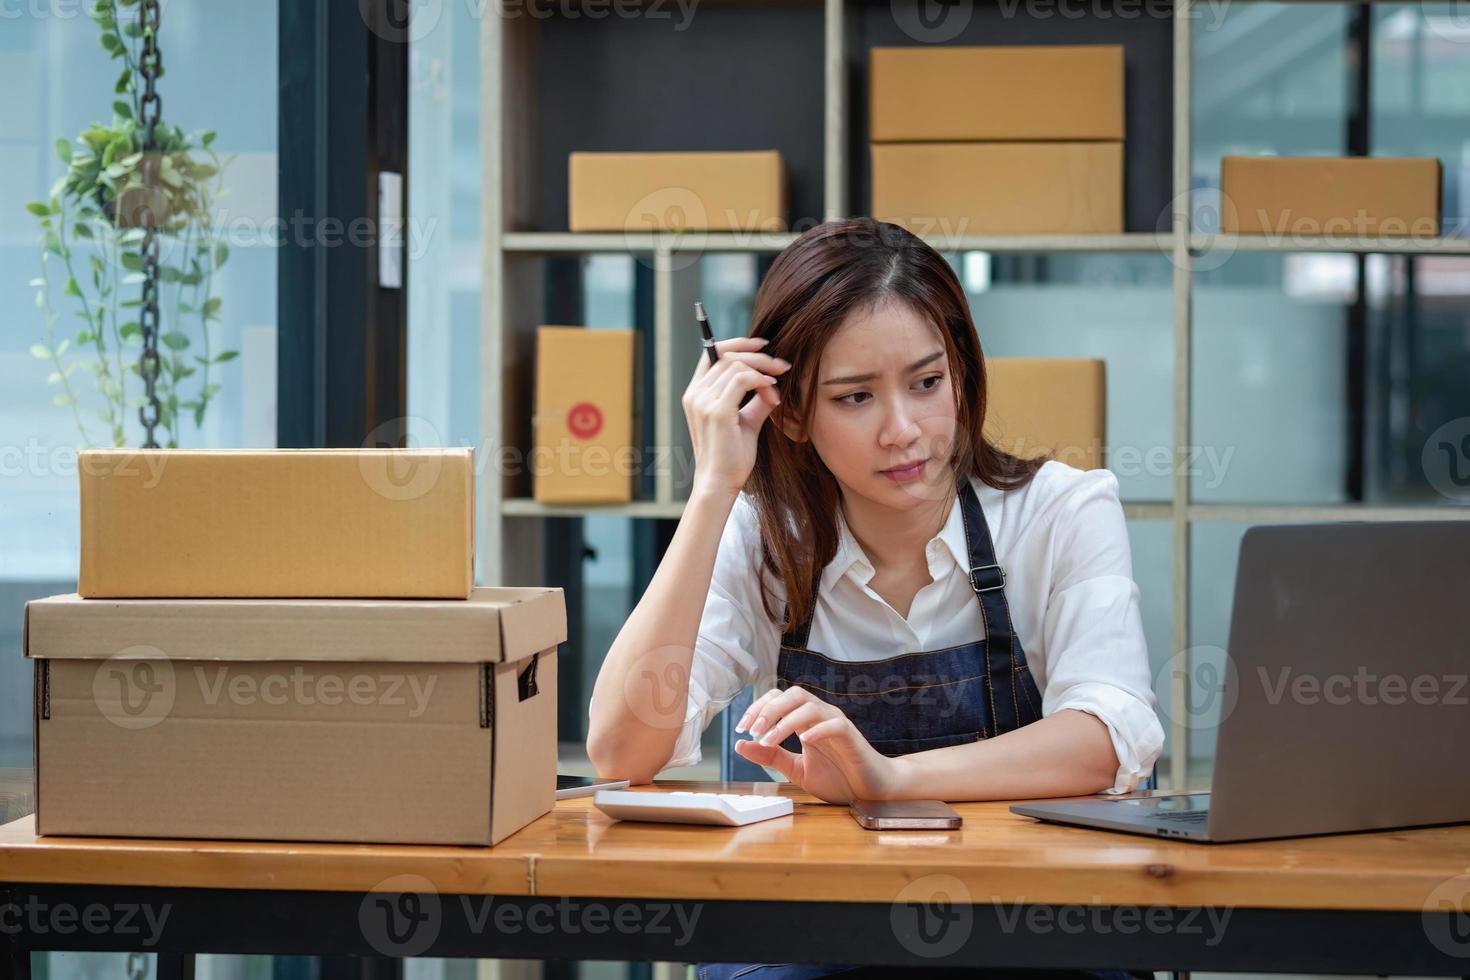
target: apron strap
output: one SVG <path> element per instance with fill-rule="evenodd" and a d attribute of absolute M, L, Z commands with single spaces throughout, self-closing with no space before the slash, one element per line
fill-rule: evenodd
<path fill-rule="evenodd" d="M 1021 710 L 1017 697 L 1015 670 L 1019 667 L 1018 642 L 1004 591 L 1005 571 L 997 562 L 991 534 L 981 506 L 968 478 L 962 478 L 960 486 L 961 509 L 969 556 L 969 580 L 980 604 L 986 632 L 983 648 L 991 701 L 989 714 L 995 729 L 986 736 L 1017 729 L 1021 724 Z"/>

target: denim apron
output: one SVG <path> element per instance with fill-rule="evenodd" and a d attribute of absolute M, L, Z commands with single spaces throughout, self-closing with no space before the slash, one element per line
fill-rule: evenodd
<path fill-rule="evenodd" d="M 980 605 L 986 635 L 981 639 L 937 650 L 903 654 L 877 661 L 843 662 L 806 648 L 813 616 L 809 610 L 804 622 L 783 636 L 777 666 L 776 686 L 782 690 L 797 684 L 841 709 L 880 754 L 894 756 L 991 738 L 1040 719 L 1042 701 L 1014 629 L 1004 591 L 1005 572 L 997 562 L 988 524 L 969 479 L 960 480 L 959 497 L 968 554 L 969 581 Z M 809 964 L 697 963 L 697 980 L 807 980 L 857 969 L 847 964 Z M 1110 971 L 1087 972 L 1045 971 L 1046 975 L 1089 976 L 1127 976 Z M 802 745 L 794 734 L 780 744 L 798 754 Z M 1005 975 L 1026 976 L 1027 970 L 1004 970 Z M 887 973 L 902 974 L 902 968 L 881 968 Z"/>

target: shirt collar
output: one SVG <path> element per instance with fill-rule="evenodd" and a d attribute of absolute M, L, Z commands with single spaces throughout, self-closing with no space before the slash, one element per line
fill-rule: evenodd
<path fill-rule="evenodd" d="M 937 580 L 948 568 L 951 561 L 968 571 L 968 555 L 961 500 L 958 494 L 952 504 L 947 518 L 939 533 L 925 544 L 931 576 Z M 836 510 L 838 541 L 836 553 L 823 571 L 821 579 L 821 589 L 827 590 L 852 569 L 859 584 L 867 584 L 875 574 L 875 569 L 849 528 L 840 503 Z"/>

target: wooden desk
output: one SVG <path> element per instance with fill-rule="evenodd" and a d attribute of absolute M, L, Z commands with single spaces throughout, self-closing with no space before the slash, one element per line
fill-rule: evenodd
<path fill-rule="evenodd" d="M 659 789 L 789 792 L 797 802 L 794 815 L 737 829 L 622 823 L 605 818 L 586 798 L 567 802 L 495 848 L 63 838 L 36 838 L 30 817 L 0 828 L 0 908 L 146 904 L 169 913 L 158 935 L 54 930 L 45 921 L 9 936 L 14 949 L 103 949 L 704 961 L 800 961 L 924 965 L 1056 966 L 1468 975 L 1470 959 L 1470 826 L 1209 846 L 1043 824 L 1012 814 L 1004 803 L 960 804 L 965 826 L 950 832 L 871 832 L 860 829 L 841 807 L 826 806 L 786 785 L 663 782 Z"/>

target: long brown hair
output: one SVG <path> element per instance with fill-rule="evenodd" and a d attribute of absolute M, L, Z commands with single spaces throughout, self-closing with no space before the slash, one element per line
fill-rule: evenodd
<path fill-rule="evenodd" d="M 822 569 L 836 556 L 839 485 L 811 445 L 809 407 L 815 403 L 819 355 L 850 313 L 891 298 L 907 303 L 916 313 L 937 326 L 943 338 L 957 404 L 955 446 L 947 465 L 957 485 L 961 475 L 973 475 L 991 487 L 1009 491 L 1029 482 L 1046 458 L 1023 459 L 995 447 L 982 433 L 986 412 L 985 363 L 963 288 L 951 267 L 936 250 L 900 226 L 866 217 L 828 221 L 803 233 L 777 256 L 757 291 L 750 335 L 768 339 L 764 352 L 792 362 L 792 369 L 781 381 L 781 404 L 760 432 L 754 468 L 744 488 L 758 516 L 761 535 L 761 565 L 785 582 L 789 618 L 783 622 L 772 609 L 772 596 L 761 574 L 763 603 L 767 617 L 789 629 L 807 616 Z M 799 421 L 804 441 L 791 440 L 776 422 L 781 417 Z"/>

